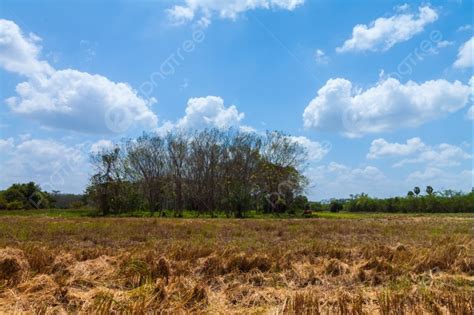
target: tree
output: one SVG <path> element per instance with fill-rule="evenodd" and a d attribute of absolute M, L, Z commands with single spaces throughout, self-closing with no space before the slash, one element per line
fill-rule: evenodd
<path fill-rule="evenodd" d="M 293 211 L 302 210 L 306 210 L 310 209 L 310 207 L 309 202 L 307 197 L 303 195 L 299 195 L 295 197 L 292 204 L 292 209 Z"/>
<path fill-rule="evenodd" d="M 413 191 L 416 195 L 417 197 L 419 195 L 421 191 L 419 187 L 417 186 L 415 186 Z"/>
<path fill-rule="evenodd" d="M 330 206 L 329 208 L 331 212 L 338 212 L 342 210 L 343 208 L 343 207 L 342 203 L 336 200 L 332 200 L 334 201 L 331 201 Z"/>
<path fill-rule="evenodd" d="M 160 216 L 163 215 L 162 207 L 160 207 L 161 198 L 164 193 L 165 181 L 167 166 L 167 160 L 165 143 L 164 139 L 158 136 L 152 136 L 145 134 L 134 141 L 128 141 L 126 144 L 127 151 L 126 162 L 126 173 L 128 177 L 132 182 L 139 183 L 142 188 L 145 197 L 148 203 L 149 210 L 153 213 L 161 209 Z"/>
<path fill-rule="evenodd" d="M 184 205 L 184 195 L 183 191 L 186 162 L 188 155 L 188 142 L 186 138 L 181 134 L 177 134 L 169 133 L 167 136 L 167 142 L 168 158 L 169 168 L 171 171 L 171 175 L 173 179 L 173 191 L 175 215 L 182 216 Z"/>
<path fill-rule="evenodd" d="M 122 199 L 126 198 L 121 191 L 124 174 L 123 173 L 122 161 L 120 158 L 120 148 L 117 147 L 99 152 L 91 156 L 91 161 L 97 173 L 92 176 L 90 185 L 86 191 L 89 197 L 99 208 L 103 215 L 107 215 L 112 212 L 120 213 L 123 209 L 123 204 Z"/>
<path fill-rule="evenodd" d="M 42 190 L 39 185 L 33 182 L 26 183 L 18 184 L 13 184 L 2 193 L 4 207 L 10 209 L 40 209 L 49 208 L 54 204 L 54 200 L 50 194 Z"/>
<path fill-rule="evenodd" d="M 409 197 L 413 197 L 415 195 L 413 191 L 408 191 L 407 196 Z"/>
<path fill-rule="evenodd" d="M 305 155 L 301 146 L 295 142 L 290 137 L 278 132 L 269 132 L 264 136 L 254 133 L 242 132 L 234 130 L 223 131 L 216 129 L 208 129 L 190 134 L 170 133 L 165 137 L 153 134 L 144 134 L 138 138 L 124 141 L 123 146 L 103 151 L 91 157 L 96 170 L 87 192 L 89 197 L 101 210 L 103 214 L 119 212 L 136 207 L 145 208 L 152 212 L 159 211 L 162 216 L 165 209 L 174 209 L 175 216 L 181 216 L 185 208 L 197 210 L 199 214 L 206 213 L 213 215 L 217 211 L 225 211 L 229 216 L 244 217 L 247 210 L 264 208 L 269 211 L 280 212 L 304 207 L 300 196 L 307 182 L 302 173 L 302 165 Z"/>
<path fill-rule="evenodd" d="M 432 195 L 434 190 L 432 186 L 427 186 L 426 189 L 426 193 L 431 196 Z"/>
<path fill-rule="evenodd" d="M 243 217 L 246 211 L 250 209 L 252 202 L 257 191 L 254 181 L 259 167 L 261 144 L 261 140 L 257 135 L 250 133 L 230 132 L 225 136 L 226 140 L 223 146 L 224 147 L 222 161 L 223 191 L 220 204 L 236 217 Z"/>

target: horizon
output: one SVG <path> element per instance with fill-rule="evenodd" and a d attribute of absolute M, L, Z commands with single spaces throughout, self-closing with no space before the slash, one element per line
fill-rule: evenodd
<path fill-rule="evenodd" d="M 305 174 L 309 180 L 308 198 L 313 201 L 345 198 L 363 192 L 377 198 L 403 196 L 416 185 L 423 189 L 430 184 L 437 191 L 449 189 L 471 193 L 474 179 L 472 160 L 473 118 L 473 7 L 471 1 L 414 1 L 358 2 L 352 1 L 258 0 L 251 3 L 235 0 L 224 3 L 219 1 L 113 2 L 62 2 L 2 1 L 0 20 L 1 115 L 0 128 L 0 190 L 12 184 L 33 181 L 47 189 L 76 194 L 84 191 L 92 171 L 88 156 L 127 138 L 135 138 L 144 132 L 163 134 L 169 131 L 232 128 L 260 133 L 270 130 L 283 131 L 308 151 L 309 159 Z"/>

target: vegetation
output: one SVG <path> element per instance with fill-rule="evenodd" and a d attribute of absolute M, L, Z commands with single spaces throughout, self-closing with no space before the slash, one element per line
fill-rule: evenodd
<path fill-rule="evenodd" d="M 366 194 L 355 195 L 349 200 L 345 201 L 343 209 L 350 212 L 380 212 L 393 213 L 397 212 L 412 213 L 418 213 L 422 212 L 433 213 L 463 213 L 474 212 L 474 191 L 468 194 L 464 194 L 460 192 L 449 191 L 434 193 L 432 186 L 426 188 L 427 195 L 420 195 L 420 191 L 417 186 L 412 193 L 408 193 L 406 198 L 399 197 L 383 199 L 371 198 Z"/>
<path fill-rule="evenodd" d="M 0 313 L 71 313 L 88 314 L 129 313 L 138 314 L 153 313 L 176 314 L 192 313 L 209 314 L 253 314 L 272 313 L 295 314 L 426 314 L 472 314 L 474 301 L 472 277 L 474 264 L 473 257 L 472 217 L 427 215 L 416 217 L 406 214 L 394 214 L 387 217 L 377 213 L 369 218 L 345 219 L 347 215 L 358 217 L 359 213 L 326 213 L 341 219 L 268 220 L 198 219 L 189 220 L 150 218 L 59 218 L 4 216 L 0 221 Z"/>
<path fill-rule="evenodd" d="M 97 172 L 92 178 L 87 193 L 89 199 L 105 215 L 145 209 L 153 213 L 165 214 L 165 210 L 172 209 L 176 217 L 182 216 L 184 209 L 193 210 L 200 214 L 209 214 L 213 216 L 219 212 L 225 212 L 227 216 L 244 217 L 249 210 L 278 214 L 294 211 L 298 208 L 307 206 L 307 198 L 300 196 L 307 181 L 301 173 L 305 157 L 305 150 L 289 137 L 279 132 L 269 132 L 264 136 L 246 132 L 230 131 L 224 132 L 214 129 L 194 133 L 189 135 L 177 134 L 169 134 L 165 137 L 145 134 L 137 139 L 126 140 L 122 145 L 100 152 L 92 157 Z"/>
<path fill-rule="evenodd" d="M 0 191 L 0 209 L 16 210 L 31 209 L 41 209 L 50 208 L 53 202 L 53 198 L 49 193 L 42 191 L 40 187 L 36 184 L 32 182 L 24 184 L 14 184 L 4 191 Z"/>

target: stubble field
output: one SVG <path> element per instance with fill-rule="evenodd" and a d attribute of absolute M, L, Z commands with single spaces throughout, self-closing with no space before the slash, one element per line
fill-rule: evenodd
<path fill-rule="evenodd" d="M 94 313 L 235 314 L 378 314 L 473 314 L 474 261 L 472 256 L 474 245 L 472 217 L 428 216 L 392 216 L 356 219 L 256 219 L 250 220 L 214 219 L 96 218 L 68 218 L 4 216 L 0 218 L 0 313 L 38 313 L 49 314 L 78 313 L 87 314 Z"/>

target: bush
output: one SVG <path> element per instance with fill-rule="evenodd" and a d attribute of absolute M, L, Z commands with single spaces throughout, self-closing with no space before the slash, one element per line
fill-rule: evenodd
<path fill-rule="evenodd" d="M 343 208 L 343 204 L 341 202 L 337 201 L 332 201 L 330 205 L 330 211 L 335 213 L 341 211 Z"/>
<path fill-rule="evenodd" d="M 8 210 L 24 210 L 25 208 L 23 202 L 19 201 L 15 201 L 7 203 L 6 208 Z"/>
<path fill-rule="evenodd" d="M 345 202 L 344 209 L 351 212 L 364 212 L 415 213 L 419 212 L 432 213 L 463 213 L 474 212 L 474 193 L 464 194 L 460 193 L 444 192 L 444 193 L 432 194 L 414 197 L 416 196 L 399 197 L 384 199 L 371 198 L 366 194 L 357 195 Z"/>

